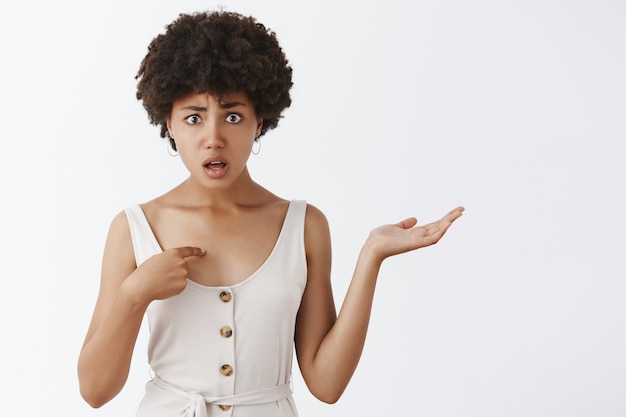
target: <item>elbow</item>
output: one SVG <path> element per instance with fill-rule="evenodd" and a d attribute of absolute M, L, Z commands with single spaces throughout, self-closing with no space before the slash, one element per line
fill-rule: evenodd
<path fill-rule="evenodd" d="M 99 408 L 105 404 L 105 402 L 100 402 L 90 401 L 86 399 L 87 404 L 93 408 L 95 409 Z"/>
<path fill-rule="evenodd" d="M 91 407 L 96 409 L 101 407 L 109 401 L 100 394 L 91 389 L 86 388 L 81 385 L 80 389 L 80 393 L 85 402 Z"/>
<path fill-rule="evenodd" d="M 338 402 L 347 387 L 350 378 L 343 378 L 335 374 L 331 375 L 327 373 L 322 374 L 303 371 L 302 375 L 309 391 L 316 399 L 327 404 L 334 404 Z"/>
<path fill-rule="evenodd" d="M 117 391 L 107 386 L 102 380 L 90 378 L 79 378 L 79 388 L 80 394 L 84 401 L 91 407 L 96 409 L 101 407 L 107 403 L 116 395 Z"/>
<path fill-rule="evenodd" d="M 338 402 L 342 395 L 344 390 L 342 389 L 330 387 L 323 387 L 317 390 L 311 390 L 311 393 L 319 400 L 327 404 L 334 404 Z"/>
<path fill-rule="evenodd" d="M 331 396 L 330 395 L 326 396 L 321 396 L 317 397 L 319 400 L 327 404 L 334 404 L 340 399 L 341 395 L 340 393 L 339 395 Z"/>
<path fill-rule="evenodd" d="M 97 370 L 87 367 L 81 362 L 79 362 L 78 371 L 79 392 L 84 401 L 91 407 L 96 409 L 101 407 L 107 403 L 117 395 L 121 390 L 124 384 L 124 380 L 120 381 L 116 378 L 109 376 L 107 377 Z"/>

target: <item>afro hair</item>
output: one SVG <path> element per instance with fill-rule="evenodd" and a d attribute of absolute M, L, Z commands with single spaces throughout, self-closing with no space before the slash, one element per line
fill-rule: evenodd
<path fill-rule="evenodd" d="M 216 11 L 180 15 L 166 27 L 165 33 L 157 35 L 150 44 L 136 76 L 138 81 L 136 98 L 141 101 L 152 124 L 161 126 L 161 137 L 168 137 L 172 147 L 176 149 L 173 139 L 169 137 L 166 122 L 170 114 L 173 101 L 189 93 L 209 93 L 218 95 L 230 92 L 246 92 L 254 104 L 257 115 L 263 118 L 262 135 L 277 126 L 283 110 L 290 106 L 291 100 L 289 92 L 292 85 L 292 70 L 275 34 L 253 18 L 232 12 Z"/>

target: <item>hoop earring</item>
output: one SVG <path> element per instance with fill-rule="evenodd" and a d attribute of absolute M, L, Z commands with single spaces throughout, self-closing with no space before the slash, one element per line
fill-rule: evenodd
<path fill-rule="evenodd" d="M 170 144 L 170 143 L 169 139 L 166 143 L 167 151 L 168 153 L 171 157 L 175 157 L 179 155 L 178 151 L 173 149 Z M 172 139 L 173 141 L 173 138 Z"/>
<path fill-rule="evenodd" d="M 260 138 L 258 137 L 256 137 L 251 151 L 253 155 L 257 155 L 259 154 L 261 149 L 261 145 Z M 255 151 L 255 143 L 257 146 Z"/>

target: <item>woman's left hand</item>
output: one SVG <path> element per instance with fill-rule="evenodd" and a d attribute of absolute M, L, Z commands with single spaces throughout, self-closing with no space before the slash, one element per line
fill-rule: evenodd
<path fill-rule="evenodd" d="M 453 222 L 461 216 L 464 210 L 464 207 L 457 207 L 437 221 L 425 225 L 417 226 L 417 219 L 413 217 L 404 220 L 396 224 L 384 225 L 373 230 L 370 234 L 366 244 L 381 261 L 388 257 L 432 245 L 438 242 Z"/>

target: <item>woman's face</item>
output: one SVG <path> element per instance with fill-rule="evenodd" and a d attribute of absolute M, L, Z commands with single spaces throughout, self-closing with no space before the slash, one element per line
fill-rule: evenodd
<path fill-rule="evenodd" d="M 261 132 L 262 118 L 257 117 L 253 104 L 246 93 L 234 92 L 218 96 L 206 93 L 192 93 L 173 102 L 170 116 L 167 122 L 170 135 L 175 141 L 180 157 L 190 173 L 192 179 L 211 187 L 225 188 L 235 182 L 245 170 L 254 140 Z"/>

